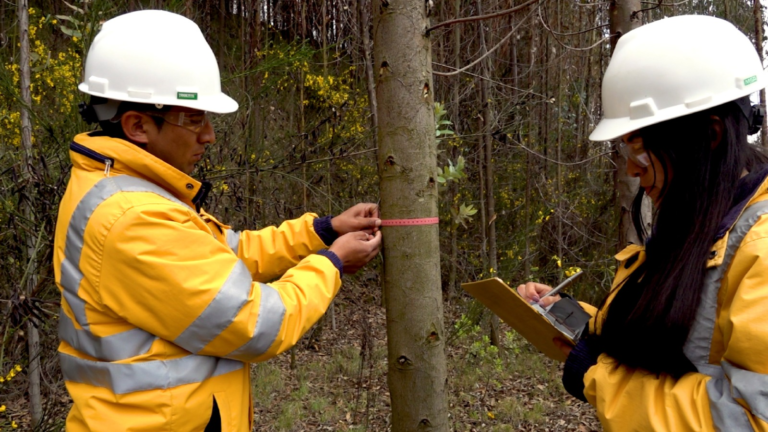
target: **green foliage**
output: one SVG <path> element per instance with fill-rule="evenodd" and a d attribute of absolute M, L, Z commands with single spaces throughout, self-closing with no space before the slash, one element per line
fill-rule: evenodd
<path fill-rule="evenodd" d="M 456 134 L 449 128 L 453 123 L 447 119 L 447 112 L 443 104 L 439 102 L 435 102 L 434 107 L 434 112 L 436 128 L 435 135 L 439 143 L 441 138 L 449 137 Z"/>
<path fill-rule="evenodd" d="M 450 165 L 443 167 L 442 173 L 438 174 L 437 179 L 438 183 L 444 184 L 450 181 L 456 181 L 467 178 L 465 171 L 465 162 L 464 157 L 460 155 L 455 166 L 449 159 L 448 164 Z"/>

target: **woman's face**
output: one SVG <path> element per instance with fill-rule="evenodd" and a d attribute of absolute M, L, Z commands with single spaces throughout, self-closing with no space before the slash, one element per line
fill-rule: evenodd
<path fill-rule="evenodd" d="M 661 193 L 664 187 L 665 179 L 665 174 L 662 164 L 654 154 L 645 150 L 643 146 L 643 140 L 641 135 L 637 131 L 624 135 L 622 138 L 623 151 L 627 157 L 627 164 L 626 169 L 629 176 L 638 178 L 640 181 L 640 187 L 644 189 L 646 195 L 652 199 L 655 207 L 659 208 L 662 198 Z"/>

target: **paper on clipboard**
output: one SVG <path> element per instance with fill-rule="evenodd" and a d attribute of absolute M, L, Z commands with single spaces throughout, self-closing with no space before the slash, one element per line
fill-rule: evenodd
<path fill-rule="evenodd" d="M 480 281 L 462 284 L 462 288 L 482 303 L 546 355 L 551 358 L 561 362 L 566 360 L 566 356 L 553 344 L 553 339 L 558 338 L 575 346 L 574 339 L 578 340 L 579 333 L 574 335 L 566 329 L 560 330 L 556 325 L 541 313 L 546 312 L 539 307 L 530 305 L 511 288 L 498 278 L 493 278 Z M 581 310 L 586 315 L 586 321 L 589 315 Z"/>

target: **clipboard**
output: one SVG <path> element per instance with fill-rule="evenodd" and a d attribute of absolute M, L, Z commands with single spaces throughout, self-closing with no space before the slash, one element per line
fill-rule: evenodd
<path fill-rule="evenodd" d="M 558 338 L 574 346 L 581 336 L 581 331 L 591 316 L 580 307 L 577 302 L 569 298 L 564 298 L 549 308 L 545 309 L 537 305 L 530 305 L 511 288 L 498 278 L 493 278 L 484 280 L 462 284 L 462 288 L 487 307 L 548 357 L 558 361 L 564 362 L 567 358 L 553 342 L 553 339 Z"/>

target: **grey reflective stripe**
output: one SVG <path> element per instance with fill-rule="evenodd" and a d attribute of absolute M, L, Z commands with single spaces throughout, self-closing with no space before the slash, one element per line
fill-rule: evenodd
<path fill-rule="evenodd" d="M 718 293 L 720 288 L 722 279 L 729 266 L 734 255 L 746 234 L 763 214 L 768 213 L 768 201 L 761 201 L 747 208 L 740 217 L 730 232 L 722 264 L 707 271 L 704 282 L 701 301 L 693 324 L 684 348 L 685 354 L 694 365 L 708 365 L 716 319 Z"/>
<path fill-rule="evenodd" d="M 236 255 L 238 253 L 240 232 L 231 230 L 232 229 L 227 229 L 225 233 L 227 243 Z"/>
<path fill-rule="evenodd" d="M 275 289 L 268 285 L 260 283 L 261 295 L 259 313 L 252 337 L 248 342 L 225 357 L 246 361 L 251 361 L 255 358 L 265 353 L 272 345 L 276 339 L 281 327 L 286 310 L 285 306 L 279 294 Z"/>
<path fill-rule="evenodd" d="M 248 300 L 251 289 L 252 281 L 251 275 L 243 262 L 238 260 L 216 295 L 206 308 L 174 341 L 174 343 L 193 353 L 198 353 L 232 323 L 239 312 Z"/>
<path fill-rule="evenodd" d="M 82 359 L 59 352 L 59 359 L 65 381 L 80 383 L 105 388 L 116 394 L 125 394 L 138 391 L 170 389 L 182 385 L 202 382 L 209 378 L 242 369 L 244 365 L 239 361 L 212 357 L 192 355 L 172 360 L 160 360 L 137 363 L 121 364 L 93 361 Z"/>
<path fill-rule="evenodd" d="M 709 360 L 717 315 L 717 302 L 722 280 L 745 236 L 762 215 L 768 214 L 768 202 L 763 201 L 754 204 L 746 209 L 730 231 L 722 263 L 718 266 L 708 270 L 705 276 L 701 302 L 684 348 L 685 354 L 697 368 L 699 372 L 711 377 L 706 386 L 710 403 L 710 410 L 715 427 L 719 432 L 734 431 L 753 431 L 747 412 L 734 398 L 742 398 L 747 402 L 753 414 L 765 420 L 768 409 L 768 384 L 768 376 L 746 371 L 736 368 L 724 361 L 722 368 L 716 365 L 709 364 Z"/>
<path fill-rule="evenodd" d="M 718 432 L 747 431 L 754 431 L 743 407 L 736 402 L 731 395 L 730 383 L 726 377 L 721 378 L 712 378 L 707 382 L 706 387 L 710 403 L 710 409 L 714 425 Z"/>
<path fill-rule="evenodd" d="M 119 361 L 140 355 L 147 352 L 157 337 L 140 329 L 136 328 L 105 337 L 99 337 L 86 330 L 77 329 L 72 320 L 60 309 L 59 322 L 59 337 L 77 350 L 92 357 L 108 361 Z"/>
<path fill-rule="evenodd" d="M 764 421 L 768 423 L 768 375 L 745 370 L 732 365 L 728 362 L 724 360 L 723 365 L 724 373 L 729 377 L 730 385 L 734 394 L 736 399 L 743 399 L 749 407 L 752 414 Z"/>
<path fill-rule="evenodd" d="M 113 177 L 106 177 L 99 181 L 87 192 L 76 206 L 69 223 L 67 231 L 65 247 L 65 257 L 61 266 L 62 276 L 60 282 L 65 291 L 64 295 L 79 325 L 88 331 L 89 327 L 85 313 L 85 302 L 79 299 L 78 292 L 83 275 L 79 268 L 80 261 L 84 240 L 85 229 L 93 213 L 99 205 L 117 193 L 122 192 L 152 192 L 176 203 L 189 207 L 173 196 L 163 188 L 148 181 L 127 175 L 121 175 Z"/>

